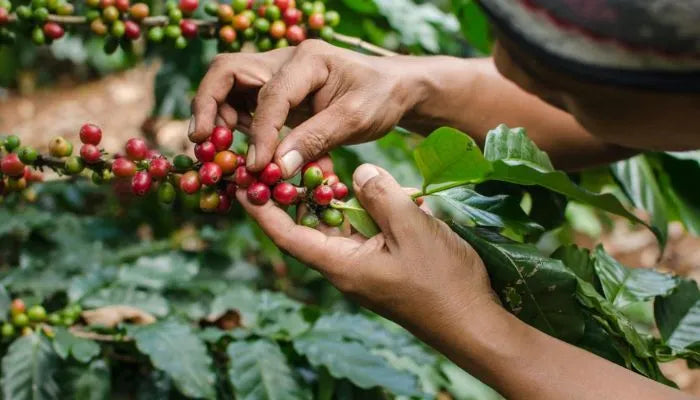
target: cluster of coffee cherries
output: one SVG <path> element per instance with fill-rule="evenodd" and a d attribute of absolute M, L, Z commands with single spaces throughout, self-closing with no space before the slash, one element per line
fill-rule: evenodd
<path fill-rule="evenodd" d="M 27 308 L 24 301 L 20 298 L 16 298 L 11 302 L 9 314 L 0 327 L 0 336 L 5 339 L 10 339 L 20 335 L 28 335 L 32 333 L 40 326 L 61 326 L 68 327 L 73 325 L 80 317 L 82 310 L 81 306 L 77 304 L 69 305 L 62 309 L 52 313 L 48 314 L 45 308 L 39 304 L 33 305 Z"/>
<path fill-rule="evenodd" d="M 39 182 L 43 180 L 43 175 L 40 171 L 30 166 L 37 161 L 39 156 L 38 152 L 34 149 L 30 147 L 21 147 L 20 139 L 15 135 L 11 135 L 0 141 L 0 201 L 7 194 L 15 192 L 22 192 L 28 200 L 33 200 L 34 192 L 27 189 L 30 184 L 34 182 Z"/>
<path fill-rule="evenodd" d="M 341 20 L 338 12 L 326 9 L 324 2 L 304 0 L 297 9 L 296 0 L 233 0 L 228 4 L 211 1 L 203 6 L 204 13 L 217 19 L 192 19 L 199 8 L 199 0 L 169 0 L 166 4 L 166 15 L 160 18 L 150 18 L 149 6 L 142 2 L 130 4 L 130 0 L 86 0 L 85 19 L 94 34 L 105 37 L 104 50 L 110 54 L 120 47 L 131 51 L 133 41 L 138 39 L 147 31 L 145 35 L 149 41 L 157 43 L 166 41 L 179 49 L 186 48 L 189 40 L 199 37 L 207 39 L 218 38 L 219 51 L 239 51 L 244 42 L 254 43 L 259 52 L 298 44 L 309 36 L 330 40 L 334 37 L 334 28 Z M 73 5 L 66 0 L 31 0 L 30 4 L 17 7 L 15 12 L 20 30 L 26 31 L 36 45 L 48 44 L 64 35 L 65 29 L 60 19 L 51 17 L 70 15 L 75 11 Z M 10 20 L 11 3 L 7 0 L 0 0 L 0 39 L 4 42 L 14 42 L 14 32 L 6 28 Z"/>

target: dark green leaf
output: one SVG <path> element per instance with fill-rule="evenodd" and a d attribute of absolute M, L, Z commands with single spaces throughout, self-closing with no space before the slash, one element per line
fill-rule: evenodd
<path fill-rule="evenodd" d="M 452 0 L 452 7 L 453 11 L 458 18 L 460 23 L 462 33 L 468 42 L 483 54 L 490 54 L 493 42 L 489 22 L 486 16 L 480 8 L 476 1 L 472 0 Z"/>
<path fill-rule="evenodd" d="M 115 286 L 101 289 L 94 293 L 84 298 L 80 303 L 87 308 L 97 308 L 112 305 L 129 305 L 143 310 L 158 316 L 163 316 L 167 315 L 169 308 L 166 300 L 160 294 L 131 288 L 127 288 Z"/>
<path fill-rule="evenodd" d="M 30 334 L 16 339 L 10 346 L 2 361 L 2 396 L 4 400 L 45 400 L 58 399 L 59 389 L 54 377 L 57 369 L 57 358 L 49 342 L 45 337 L 35 334 Z"/>
<path fill-rule="evenodd" d="M 586 282 L 590 283 L 594 283 L 595 272 L 592 259 L 589 250 L 572 244 L 560 247 L 550 257 L 560 260 L 581 279 Z"/>
<path fill-rule="evenodd" d="M 57 355 L 63 359 L 65 359 L 71 354 L 75 360 L 81 363 L 87 363 L 100 353 L 100 346 L 94 341 L 88 339 L 77 337 L 65 329 L 56 327 L 55 330 L 55 335 L 53 339 L 53 347 Z"/>
<path fill-rule="evenodd" d="M 7 316 L 10 311 L 11 301 L 12 301 L 9 294 L 5 288 L 1 283 L 0 285 L 0 315 L 5 316 L 6 314 Z"/>
<path fill-rule="evenodd" d="M 353 198 L 345 202 L 334 201 L 332 207 L 343 211 L 344 214 L 348 219 L 350 223 L 359 233 L 368 238 L 380 233 L 380 230 L 369 214 L 360 204 L 356 198 Z"/>
<path fill-rule="evenodd" d="M 547 154 L 539 149 L 531 139 L 527 136 L 524 128 L 510 128 L 503 123 L 496 128 L 488 132 L 484 147 L 484 156 L 488 161 L 509 160 L 515 160 L 520 161 L 532 167 L 546 171 L 553 171 L 554 169 Z"/>
<path fill-rule="evenodd" d="M 134 264 L 127 266 L 123 266 L 119 271 L 118 278 L 120 282 L 126 286 L 142 287 L 160 290 L 171 284 L 186 282 L 192 279 L 199 271 L 198 265 L 194 262 L 187 260 L 178 253 L 173 252 L 153 257 L 141 257 Z"/>
<path fill-rule="evenodd" d="M 108 364 L 103 359 L 97 359 L 86 365 L 78 367 L 72 367 L 67 370 L 67 382 L 62 383 L 62 393 L 63 398 L 77 400 L 102 400 L 110 398 L 111 382 L 110 370 Z"/>
<path fill-rule="evenodd" d="M 662 338 L 665 344 L 675 350 L 682 350 L 688 347 L 700 345 L 700 292 L 696 282 L 688 280 L 683 280 L 670 295 L 658 297 L 655 302 L 654 307 L 654 312 L 657 325 Z"/>

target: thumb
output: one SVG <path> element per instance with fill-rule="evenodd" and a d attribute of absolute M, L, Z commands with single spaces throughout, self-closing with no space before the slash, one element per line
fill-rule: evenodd
<path fill-rule="evenodd" d="M 388 243 L 398 244 L 402 239 L 413 235 L 418 222 L 427 217 L 412 200 L 394 178 L 386 171 L 371 164 L 363 164 L 356 169 L 353 176 L 353 186 L 358 199 L 362 205 L 372 217 L 386 237 Z"/>

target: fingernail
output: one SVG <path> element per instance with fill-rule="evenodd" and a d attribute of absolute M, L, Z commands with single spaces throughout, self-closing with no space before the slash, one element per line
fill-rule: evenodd
<path fill-rule="evenodd" d="M 353 175 L 354 182 L 358 187 L 362 187 L 368 181 L 379 174 L 379 171 L 373 166 L 368 164 L 364 164 L 357 168 Z"/>
<path fill-rule="evenodd" d="M 251 166 L 255 165 L 255 145 L 251 144 L 248 149 L 247 157 L 246 161 L 246 165 Z"/>
<path fill-rule="evenodd" d="M 192 138 L 192 137 L 195 132 L 195 116 L 193 115 L 190 120 L 188 128 L 188 137 Z"/>
<path fill-rule="evenodd" d="M 300 168 L 303 162 L 303 158 L 299 151 L 293 150 L 286 153 L 280 160 L 282 169 L 286 176 L 292 176 L 292 174 L 296 172 L 296 170 Z"/>

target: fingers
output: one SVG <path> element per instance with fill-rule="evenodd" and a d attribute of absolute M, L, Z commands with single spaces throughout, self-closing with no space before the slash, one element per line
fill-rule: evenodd
<path fill-rule="evenodd" d="M 397 246 L 400 241 L 412 235 L 416 229 L 416 225 L 423 221 L 426 216 L 412 200 L 406 192 L 396 181 L 392 176 L 382 169 L 370 164 L 363 164 L 356 169 L 353 178 L 354 190 L 358 199 L 362 205 L 372 217 L 386 237 L 388 247 Z"/>
<path fill-rule="evenodd" d="M 248 154 L 247 165 L 254 171 L 258 171 L 271 161 L 277 145 L 279 132 L 286 120 L 291 108 L 295 107 L 301 103 L 307 96 L 323 86 L 329 73 L 326 65 L 321 59 L 301 54 L 286 64 L 262 87 L 258 96 L 257 106 L 251 127 L 251 143 Z M 301 161 L 294 160 L 295 165 Z"/>
<path fill-rule="evenodd" d="M 192 103 L 192 113 L 193 113 L 188 131 L 188 136 L 191 141 L 198 143 L 204 141 L 208 137 L 212 130 L 219 110 L 219 105 L 224 102 L 229 92 L 233 87 L 235 83 L 233 64 L 220 57 L 213 63 L 201 82 L 196 95 Z"/>

